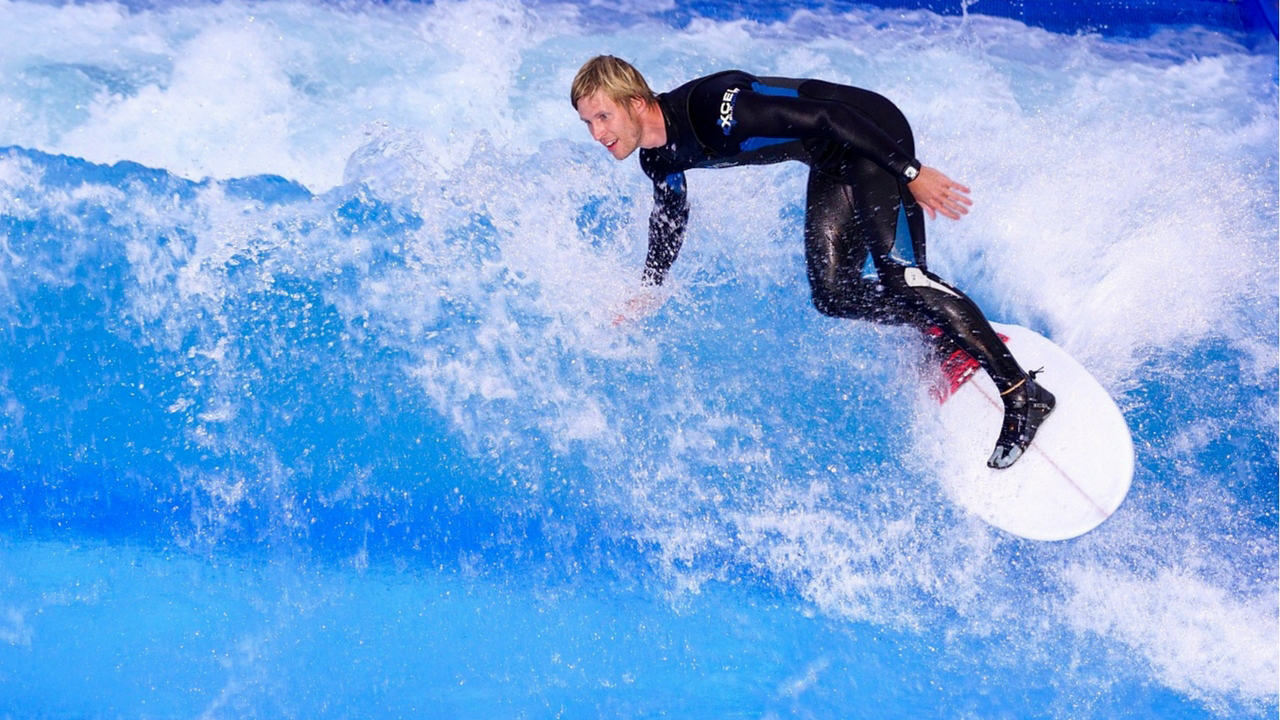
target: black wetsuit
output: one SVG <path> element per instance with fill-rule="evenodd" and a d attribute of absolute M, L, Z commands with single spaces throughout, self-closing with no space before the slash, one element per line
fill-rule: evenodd
<path fill-rule="evenodd" d="M 906 184 L 919 172 L 911 129 L 896 105 L 871 91 L 814 80 L 756 77 L 740 71 L 727 71 L 692 81 L 658 97 L 666 125 L 667 145 L 640 151 L 641 168 L 654 182 L 655 206 L 651 215 L 645 280 L 660 285 L 682 246 L 689 211 L 684 172 L 689 169 L 726 167 L 797 160 L 809 165 L 805 228 L 807 268 L 815 307 L 826 315 L 916 326 L 926 331 L 933 327 L 980 362 L 1002 392 L 1017 386 L 1027 377 L 973 301 L 926 269 L 924 214 Z M 898 233 L 905 222 L 905 237 Z"/>

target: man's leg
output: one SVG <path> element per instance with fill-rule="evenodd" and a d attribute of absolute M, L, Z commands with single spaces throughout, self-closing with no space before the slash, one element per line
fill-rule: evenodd
<path fill-rule="evenodd" d="M 814 305 L 820 312 L 834 317 L 865 320 L 887 324 L 903 324 L 920 325 L 918 316 L 896 303 L 887 301 L 885 290 L 877 279 L 864 277 L 863 269 L 872 256 L 867 234 L 858 228 L 859 214 L 854 205 L 854 195 L 849 185 L 817 170 L 812 170 L 809 176 L 806 200 L 805 234 L 806 264 Z"/>
<path fill-rule="evenodd" d="M 1005 344 L 973 301 L 937 276 L 916 264 L 907 264 L 894 253 L 900 212 L 909 216 L 906 204 L 915 202 L 895 178 L 862 158 L 845 158 L 840 162 L 841 181 L 817 167 L 810 172 L 806 221 L 806 257 L 815 306 L 826 314 L 893 324 L 911 324 L 926 331 L 936 326 L 945 338 L 975 358 L 993 380 L 1005 401 L 1005 422 L 989 463 L 993 468 L 1010 466 L 1029 444 L 1040 422 L 1051 412 L 1055 399 L 1018 365 Z M 912 246 L 923 249 L 923 223 L 910 223 Z M 869 258 L 874 264 L 876 278 L 864 278 L 863 270 Z"/>

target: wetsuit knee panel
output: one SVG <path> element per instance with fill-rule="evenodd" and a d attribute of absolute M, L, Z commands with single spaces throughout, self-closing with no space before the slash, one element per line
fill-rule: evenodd
<path fill-rule="evenodd" d="M 901 274 L 905 286 L 917 290 L 931 290 L 941 292 L 953 297 L 961 297 L 957 291 L 935 276 L 915 266 L 904 267 Z"/>

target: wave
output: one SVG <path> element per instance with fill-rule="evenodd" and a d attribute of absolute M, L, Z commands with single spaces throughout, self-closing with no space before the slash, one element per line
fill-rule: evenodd
<path fill-rule="evenodd" d="M 46 690 L 61 657 L 51 648 L 78 627 L 72 608 L 101 616 L 186 574 L 213 600 L 207 611 L 185 598 L 175 624 L 208 628 L 216 612 L 252 618 L 216 633 L 212 648 L 240 648 L 223 667 L 184 670 L 225 689 L 202 697 L 206 713 L 263 712 L 282 697 L 313 708 L 307 671 L 278 645 L 305 625 L 310 659 L 347 651 L 316 634 L 367 606 L 385 620 L 448 593 L 475 594 L 454 612 L 506 609 L 495 622 L 551 656 L 553 626 L 519 618 L 558 603 L 583 614 L 574 648 L 636 614 L 671 648 L 693 623 L 741 619 L 733 637 L 701 657 L 747 651 L 753 631 L 787 648 L 738 680 L 771 684 L 754 713 L 849 708 L 860 696 L 834 680 L 855 664 L 889 684 L 942 658 L 934 676 L 959 683 L 957 706 L 981 715 L 983 686 L 958 682 L 967 657 L 1009 682 L 1020 673 L 1055 688 L 1048 706 L 1056 716 L 1105 716 L 1114 706 L 1087 700 L 1100 685 L 1142 696 L 1137 715 L 1172 702 L 1188 716 L 1262 714 L 1275 709 L 1275 637 L 1277 440 L 1276 93 L 1274 60 L 1194 30 L 1135 40 L 1056 35 L 1005 20 L 863 10 L 802 9 L 773 21 L 699 18 L 677 28 L 650 14 L 628 29 L 606 9 L 484 1 L 413 6 L 222 3 L 128 10 L 120 6 L 3 4 L 4 27 L 32 27 L 7 52 L 0 157 L 0 286 L 6 335 L 0 351 L 0 479 L 8 598 L 0 598 L 0 640 L 37 658 L 29 670 Z M 801 254 L 802 168 L 751 168 L 690 176 L 695 218 L 669 292 L 647 321 L 613 326 L 614 310 L 629 298 L 643 257 L 650 188 L 632 163 L 615 163 L 589 142 L 568 105 L 565 88 L 581 60 L 603 50 L 634 59 L 659 88 L 725 65 L 851 82 L 890 93 L 914 121 L 927 161 L 974 185 L 978 208 L 963 223 L 932 226 L 931 265 L 971 293 L 993 318 L 1034 326 L 1079 358 L 1116 396 L 1135 434 L 1139 469 L 1126 506 L 1098 531 L 1070 544 L 1029 544 L 999 534 L 956 509 L 910 450 L 922 431 L 918 341 L 907 331 L 825 319 L 810 309 Z M 553 694 L 547 672 L 572 688 L 558 700 L 578 708 L 600 677 L 616 684 L 618 702 L 654 711 L 626 674 L 688 679 L 647 654 L 637 634 L 618 644 L 620 656 L 571 681 L 530 659 L 525 709 Z M 365 661 L 395 675 L 404 645 L 382 636 Z M 900 655 L 875 672 L 855 660 L 876 637 Z M 824 655 L 783 643 L 787 635 L 833 638 Z M 30 691 L 23 707 L 42 707 L 57 693 Z M 452 634 L 437 649 L 480 652 Z M 482 661 L 493 693 L 502 661 Z M 161 644 L 186 636 L 147 624 Z M 123 659 L 152 673 L 151 658 Z"/>

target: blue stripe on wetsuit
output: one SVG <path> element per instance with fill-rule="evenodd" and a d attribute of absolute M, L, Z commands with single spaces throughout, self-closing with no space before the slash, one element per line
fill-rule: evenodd
<path fill-rule="evenodd" d="M 906 216 L 905 206 L 900 203 L 894 245 L 888 256 L 902 267 L 918 267 Z M 862 270 L 862 276 L 867 279 L 876 279 L 880 277 L 872 256 L 868 251 Z"/>
<path fill-rule="evenodd" d="M 793 138 L 752 137 L 747 139 L 740 144 L 740 148 L 742 152 L 749 152 L 769 146 L 793 141 Z"/>
<path fill-rule="evenodd" d="M 793 140 L 790 138 L 751 137 L 742 142 L 740 147 L 742 152 L 749 152 L 773 145 L 781 144 Z M 757 81 L 751 84 L 752 91 L 763 95 L 779 97 L 799 97 L 798 91 L 794 89 L 767 85 Z"/>
<path fill-rule="evenodd" d="M 773 86 L 766 85 L 758 81 L 752 83 L 752 90 L 760 94 L 773 96 L 788 97 L 799 97 L 799 93 L 796 89 Z"/>

